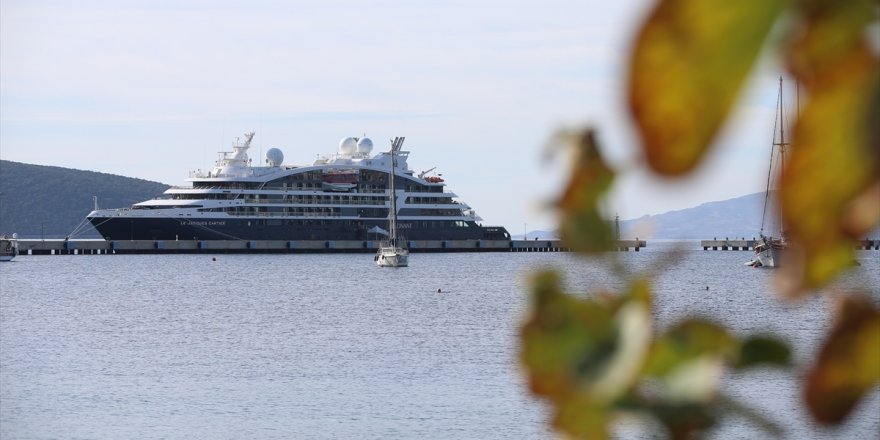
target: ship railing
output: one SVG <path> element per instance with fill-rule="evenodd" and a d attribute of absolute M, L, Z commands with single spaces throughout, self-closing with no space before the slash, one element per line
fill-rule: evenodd
<path fill-rule="evenodd" d="M 318 193 L 324 194 L 329 192 L 323 190 L 318 186 L 310 188 L 302 186 L 292 187 L 276 187 L 250 188 L 239 186 L 220 185 L 214 186 L 200 186 L 196 187 L 192 186 L 174 185 L 168 189 L 181 190 L 194 190 L 198 191 L 211 190 L 219 190 L 230 191 L 234 190 L 238 193 L 242 191 L 275 192 L 285 192 L 300 191 Z M 407 196 L 424 197 L 435 197 L 439 195 L 455 195 L 452 191 L 445 190 L 441 192 L 435 192 L 415 191 L 407 192 Z M 389 191 L 378 189 L 356 189 L 350 192 L 336 192 L 336 194 L 348 194 L 352 195 L 371 194 L 382 194 L 387 195 Z"/>
<path fill-rule="evenodd" d="M 309 201 L 305 200 L 285 199 L 244 199 L 242 203 L 251 204 L 285 204 L 308 205 L 326 205 L 330 206 L 349 205 L 359 205 L 380 206 L 388 204 L 383 201 L 365 201 L 351 200 L 329 201 L 313 200 Z"/>
<path fill-rule="evenodd" d="M 228 215 L 236 217 L 285 217 L 308 218 L 342 217 L 339 213 L 294 213 L 272 212 L 227 212 Z"/>

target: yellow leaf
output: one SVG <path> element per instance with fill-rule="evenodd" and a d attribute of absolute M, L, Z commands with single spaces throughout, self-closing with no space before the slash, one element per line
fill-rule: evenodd
<path fill-rule="evenodd" d="M 567 434 L 573 439 L 604 440 L 609 438 L 608 427 L 611 421 L 611 416 L 607 407 L 588 400 L 575 397 L 564 406 L 557 406 L 552 423 L 554 428 Z"/>
<path fill-rule="evenodd" d="M 875 15 L 875 7 L 871 1 L 855 1 L 841 2 L 815 1 L 804 3 L 805 31 L 792 45 L 789 65 L 806 89 L 808 100 L 798 120 L 791 147 L 791 159 L 783 171 L 781 191 L 782 212 L 789 238 L 803 253 L 804 266 L 789 273 L 802 278 L 791 283 L 793 291 L 783 293 L 795 294 L 824 285 L 843 269 L 851 266 L 854 256 L 854 241 L 870 231 L 876 224 L 877 214 L 863 211 L 878 205 L 864 202 L 862 196 L 871 193 L 870 187 L 880 182 L 877 155 L 876 121 L 868 118 L 880 87 L 880 72 L 877 58 L 872 52 L 865 37 L 865 28 Z"/>
<path fill-rule="evenodd" d="M 729 112 L 776 19 L 788 4 L 787 0 L 662 0 L 657 4 L 639 33 L 631 59 L 629 74 L 629 98 L 630 108 L 640 133 L 649 165 L 659 173 L 673 175 L 684 173 L 693 168 L 703 156 Z"/>
<path fill-rule="evenodd" d="M 837 321 L 822 349 L 816 363 L 808 374 L 805 390 L 805 397 L 808 407 L 815 418 L 820 422 L 826 424 L 836 424 L 841 422 L 864 395 L 880 382 L 880 309 L 875 308 L 869 298 L 865 296 L 844 298 Z"/>

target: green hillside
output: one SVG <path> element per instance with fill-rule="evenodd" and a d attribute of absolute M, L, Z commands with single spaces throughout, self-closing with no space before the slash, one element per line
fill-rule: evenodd
<path fill-rule="evenodd" d="M 135 203 L 149 199 L 162 193 L 169 185 L 150 181 L 102 173 L 49 166 L 43 166 L 0 160 L 0 234 L 18 233 L 21 238 L 63 238 L 73 231 L 94 207 L 92 196 L 97 196 L 100 207 L 128 207 Z M 76 238 L 100 238 L 94 228 L 88 228 L 88 232 Z"/>

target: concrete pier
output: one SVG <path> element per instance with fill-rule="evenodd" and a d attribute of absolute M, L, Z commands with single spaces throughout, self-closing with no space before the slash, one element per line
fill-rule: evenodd
<path fill-rule="evenodd" d="M 95 240 L 53 240 L 19 239 L 19 250 L 21 255 L 92 255 L 115 254 L 186 254 L 209 253 L 374 253 L 381 243 L 374 241 L 299 240 L 295 241 L 263 240 L 124 240 L 115 241 Z M 411 252 L 567 252 L 571 250 L 558 240 L 412 240 L 407 243 Z M 646 246 L 645 240 L 618 240 L 615 250 L 626 251 L 632 249 L 636 251 Z"/>
<path fill-rule="evenodd" d="M 756 239 L 725 239 L 721 240 L 716 239 L 710 240 L 701 240 L 701 245 L 704 250 L 742 250 L 746 251 L 750 250 L 754 250 L 755 245 L 760 241 Z M 855 245 L 856 249 L 865 250 L 880 250 L 880 240 L 867 239 L 857 241 Z"/>
<path fill-rule="evenodd" d="M 726 239 L 720 240 L 714 239 L 712 240 L 702 240 L 701 243 L 703 250 L 745 250 L 743 251 L 754 250 L 754 246 L 759 242 L 755 239 Z"/>

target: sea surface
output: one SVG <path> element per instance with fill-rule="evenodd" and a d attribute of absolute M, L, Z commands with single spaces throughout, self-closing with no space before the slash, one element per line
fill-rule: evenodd
<path fill-rule="evenodd" d="M 528 308 L 527 278 L 537 269 L 551 266 L 563 273 L 569 289 L 585 296 L 624 285 L 607 260 L 589 260 L 565 253 L 462 253 L 454 254 L 412 254 L 410 268 L 377 269 L 371 255 L 138 255 L 22 256 L 0 266 L 0 439 L 553 439 L 547 425 L 549 408 L 529 393 L 517 360 L 519 327 Z M 834 293 L 791 305 L 773 295 L 773 271 L 744 266 L 750 251 L 703 251 L 697 242 L 657 242 L 639 252 L 612 253 L 631 274 L 655 271 L 655 315 L 661 328 L 689 315 L 717 319 L 739 335 L 774 332 L 792 340 L 798 365 L 793 374 L 771 369 L 725 376 L 724 392 L 777 422 L 791 439 L 880 438 L 880 392 L 876 388 L 837 432 L 814 426 L 800 400 L 799 378 L 829 327 Z M 859 251 L 860 266 L 843 278 L 833 292 L 852 292 L 864 285 L 875 302 L 880 302 L 880 251 Z M 727 418 L 712 438 L 770 438 L 748 420 Z M 614 429 L 617 438 L 646 438 L 657 428 L 628 418 Z"/>

